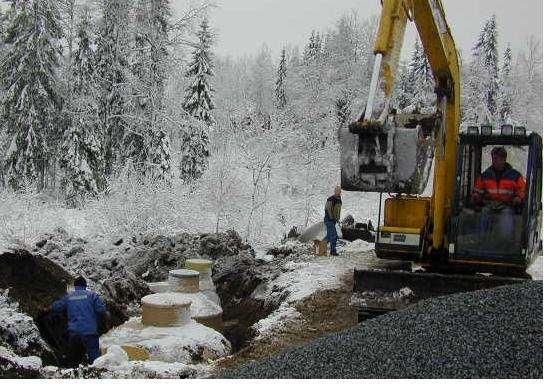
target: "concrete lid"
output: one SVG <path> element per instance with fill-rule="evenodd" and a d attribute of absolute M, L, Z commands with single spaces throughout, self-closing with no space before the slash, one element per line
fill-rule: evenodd
<path fill-rule="evenodd" d="M 185 262 L 185 266 L 186 268 L 195 270 L 200 272 L 208 270 L 212 268 L 213 263 L 211 260 L 203 259 L 187 259 Z"/>
<path fill-rule="evenodd" d="M 170 270 L 169 272 L 169 276 L 180 278 L 184 278 L 195 277 L 199 276 L 199 272 L 197 270 L 187 269 L 178 269 L 176 270 Z"/>
<path fill-rule="evenodd" d="M 168 292 L 158 293 L 145 296 L 141 299 L 142 303 L 151 306 L 163 308 L 182 307 L 189 307 L 192 302 L 189 298 L 180 293 Z"/>

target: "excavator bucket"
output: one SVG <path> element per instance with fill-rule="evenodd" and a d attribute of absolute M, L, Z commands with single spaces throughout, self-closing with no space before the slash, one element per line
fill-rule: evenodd
<path fill-rule="evenodd" d="M 496 287 L 498 286 L 522 283 L 525 279 L 516 278 L 475 275 L 430 273 L 420 272 L 390 271 L 369 269 L 355 269 L 354 274 L 354 282 L 352 304 L 358 308 L 359 321 L 392 311 L 401 309 L 419 301 L 429 298 Z"/>
<path fill-rule="evenodd" d="M 432 164 L 434 148 L 433 137 L 433 129 L 436 122 L 436 114 L 400 114 L 390 116 L 385 124 L 381 125 L 373 122 L 360 121 L 340 130 L 341 158 L 341 188 L 348 191 L 385 192 L 415 194 L 422 194 L 428 180 Z"/>

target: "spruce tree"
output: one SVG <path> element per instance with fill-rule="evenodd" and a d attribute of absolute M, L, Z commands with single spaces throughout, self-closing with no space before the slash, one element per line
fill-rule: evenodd
<path fill-rule="evenodd" d="M 59 41 L 62 35 L 56 0 L 35 0 L 31 2 L 14 1 L 13 14 L 6 32 L 6 42 L 8 46 L 0 70 L 2 87 L 5 93 L 2 103 L 2 125 L 9 138 L 10 144 L 3 158 L 5 165 L 5 171 L 9 185 L 16 190 L 24 184 L 38 184 L 39 189 L 43 187 L 43 181 L 38 181 L 39 174 L 43 178 L 43 173 L 52 161 L 53 147 L 59 142 L 57 125 L 60 108 L 62 102 L 58 90 L 58 80 L 56 76 L 59 66 L 60 46 Z"/>
<path fill-rule="evenodd" d="M 171 180 L 170 162 L 171 158 L 169 138 L 165 131 L 165 81 L 167 76 L 168 42 L 167 32 L 169 23 L 170 12 L 168 0 L 138 0 L 134 8 L 135 20 L 134 47 L 131 62 L 132 71 L 131 84 L 132 89 L 131 104 L 131 131 L 126 133 L 124 141 L 127 156 L 142 174 L 150 175 L 154 180 L 161 179 Z"/>
<path fill-rule="evenodd" d="M 137 0 L 134 9 L 135 18 L 133 39 L 132 43 L 133 47 L 130 59 L 131 71 L 131 89 L 130 112 L 129 116 L 131 129 L 125 132 L 123 142 L 124 159 L 130 159 L 134 168 L 144 175 L 146 173 L 148 152 L 147 149 L 151 110 L 150 101 L 152 82 L 150 78 L 150 46 L 149 42 L 150 30 L 150 17 L 149 0 Z"/>
<path fill-rule="evenodd" d="M 480 82 L 479 87 L 483 95 L 483 104 L 485 104 L 488 114 L 492 119 L 496 117 L 498 108 L 497 103 L 499 95 L 499 71 L 498 67 L 497 28 L 496 18 L 494 14 L 490 19 L 488 19 L 482 30 L 477 43 L 473 49 L 473 55 L 477 62 L 474 69 L 480 74 Z"/>
<path fill-rule="evenodd" d="M 410 68 L 409 64 L 405 61 L 401 61 L 399 68 L 399 74 L 398 79 L 400 80 L 396 83 L 394 97 L 397 109 L 405 109 L 413 103 L 415 92 L 415 84 L 410 74 Z"/>
<path fill-rule="evenodd" d="M 186 181 L 194 180 L 200 177 L 207 167 L 207 158 L 209 154 L 209 141 L 206 128 L 215 122 L 211 113 L 214 108 L 213 97 L 213 90 L 210 84 L 214 75 L 211 48 L 213 41 L 207 19 L 203 19 L 197 35 L 199 41 L 195 46 L 193 57 L 185 76 L 190 79 L 190 84 L 187 90 L 187 94 L 183 102 L 183 108 L 188 114 L 187 124 L 184 128 L 181 140 L 180 178 Z"/>
<path fill-rule="evenodd" d="M 304 52 L 304 64 L 308 65 L 313 62 L 318 60 L 320 56 L 322 48 L 321 37 L 320 33 L 316 33 L 315 31 L 312 31 L 308 43 Z"/>
<path fill-rule="evenodd" d="M 408 68 L 409 73 L 407 81 L 412 82 L 411 92 L 413 93 L 413 97 L 411 97 L 412 103 L 417 107 L 415 108 L 427 107 L 435 100 L 433 92 L 434 88 L 433 78 L 425 52 L 420 42 L 416 39 L 414 47 L 413 55 Z"/>
<path fill-rule="evenodd" d="M 195 46 L 192 60 L 186 73 L 186 77 L 190 79 L 191 83 L 187 89 L 187 94 L 183 103 L 183 107 L 186 112 L 209 125 L 213 123 L 213 118 L 210 112 L 214 109 L 213 96 L 213 90 L 211 84 L 211 79 L 214 75 L 211 48 L 213 41 L 207 19 L 204 19 L 201 24 L 197 36 L 199 41 Z"/>
<path fill-rule="evenodd" d="M 513 101 L 512 99 L 513 93 L 512 70 L 512 52 L 510 47 L 508 46 L 504 53 L 504 58 L 502 70 L 501 86 L 501 96 L 500 109 L 499 113 L 501 122 L 507 122 L 510 118 L 512 111 L 512 105 Z"/>
<path fill-rule="evenodd" d="M 276 108 L 281 109 L 286 106 L 287 102 L 285 87 L 285 80 L 287 76 L 286 49 L 282 49 L 281 57 L 277 73 L 277 77 L 276 81 L 275 88 Z"/>
<path fill-rule="evenodd" d="M 188 123 L 184 128 L 181 138 L 181 151 L 180 178 L 184 181 L 189 183 L 201 177 L 207 168 L 207 159 L 209 156 L 209 141 L 207 133 L 207 126 L 204 122 L 192 117 L 188 117 Z"/>
<path fill-rule="evenodd" d="M 95 196 L 105 187 L 104 176 L 104 161 L 97 124 L 98 118 L 98 110 L 95 85 L 94 60 L 94 53 L 91 47 L 92 41 L 90 36 L 91 26 L 91 17 L 89 8 L 85 7 L 76 33 L 77 45 L 73 60 L 70 90 L 71 97 L 65 105 L 67 112 L 67 126 L 62 140 L 60 163 L 62 174 L 61 185 L 67 202 L 72 205 L 76 205 L 87 195 Z"/>
<path fill-rule="evenodd" d="M 129 75 L 128 50 L 130 46 L 128 26 L 130 6 L 129 0 L 119 0 L 115 1 L 103 0 L 102 5 L 103 15 L 99 34 L 97 67 L 99 90 L 98 96 L 99 102 L 99 124 L 105 156 L 105 174 L 108 176 L 113 174 L 115 170 L 125 162 L 124 152 L 122 151 L 124 135 L 130 128 L 127 120 L 128 106 L 128 85 Z"/>
<path fill-rule="evenodd" d="M 165 128 L 166 126 L 165 117 L 166 113 L 165 96 L 165 91 L 167 75 L 167 63 L 169 55 L 168 50 L 168 36 L 169 20 L 171 13 L 168 0 L 150 0 L 150 54 L 150 75 L 152 87 L 152 92 L 150 97 L 151 103 L 151 132 L 149 136 L 148 151 L 148 162 L 152 168 L 152 174 L 155 179 L 161 178 L 167 180 L 171 179 L 171 155 L 170 151 L 171 147 L 168 135 Z"/>

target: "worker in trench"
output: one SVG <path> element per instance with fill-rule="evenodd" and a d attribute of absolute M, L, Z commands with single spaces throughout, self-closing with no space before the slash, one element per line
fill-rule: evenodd
<path fill-rule="evenodd" d="M 521 213 L 524 202 L 526 187 L 526 182 L 523 176 L 507 162 L 507 153 L 504 147 L 494 147 L 491 152 L 492 165 L 488 168 L 476 179 L 472 196 L 473 201 L 481 212 L 479 230 L 482 235 L 493 232 L 500 241 L 513 241 L 515 237 L 515 213 Z M 496 218 L 498 226 L 493 230 L 493 223 Z"/>
<path fill-rule="evenodd" d="M 336 224 L 339 223 L 342 204 L 341 195 L 341 186 L 336 186 L 334 194 L 327 199 L 325 206 L 325 210 L 324 223 L 326 227 L 327 231 L 326 237 L 323 239 L 328 241 L 330 245 L 330 256 L 338 256 L 336 249 L 336 245 L 338 238 L 338 236 L 336 228 Z"/>
<path fill-rule="evenodd" d="M 74 289 L 58 300 L 53 303 L 50 309 L 45 309 L 46 312 L 51 310 L 55 313 L 59 313 L 66 312 L 68 317 L 68 351 L 67 356 L 75 367 L 81 363 L 91 363 L 100 356 L 98 332 L 98 325 L 102 318 L 103 322 L 109 323 L 110 315 L 107 310 L 105 303 L 99 294 L 88 289 L 85 278 L 80 276 L 74 280 Z"/>

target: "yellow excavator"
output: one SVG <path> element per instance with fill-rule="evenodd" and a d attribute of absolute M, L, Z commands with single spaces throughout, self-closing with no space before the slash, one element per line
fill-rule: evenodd
<path fill-rule="evenodd" d="M 374 50 L 375 60 L 366 108 L 359 120 L 340 130 L 342 189 L 347 191 L 380 192 L 380 205 L 375 247 L 377 257 L 393 263 L 385 265 L 385 269 L 355 270 L 353 291 L 362 294 L 362 318 L 402 307 L 409 303 L 428 297 L 491 287 L 523 280 L 527 269 L 541 248 L 541 221 L 542 139 L 537 133 L 528 133 L 524 127 L 488 122 L 460 127 L 460 97 L 461 79 L 458 52 L 440 0 L 383 0 Z M 482 171 L 490 165 L 490 150 L 496 146 L 502 146 L 509 152 L 509 158 L 527 179 L 524 204 L 510 215 L 515 229 L 509 236 L 498 230 L 503 217 L 492 210 L 485 223 L 484 211 L 472 199 L 473 188 Z M 414 22 L 435 81 L 436 107 L 434 113 L 399 113 L 391 107 L 406 27 L 409 21 Z M 431 196 L 422 195 L 429 182 L 430 169 L 434 170 Z M 382 203 L 383 193 L 390 196 Z"/>

